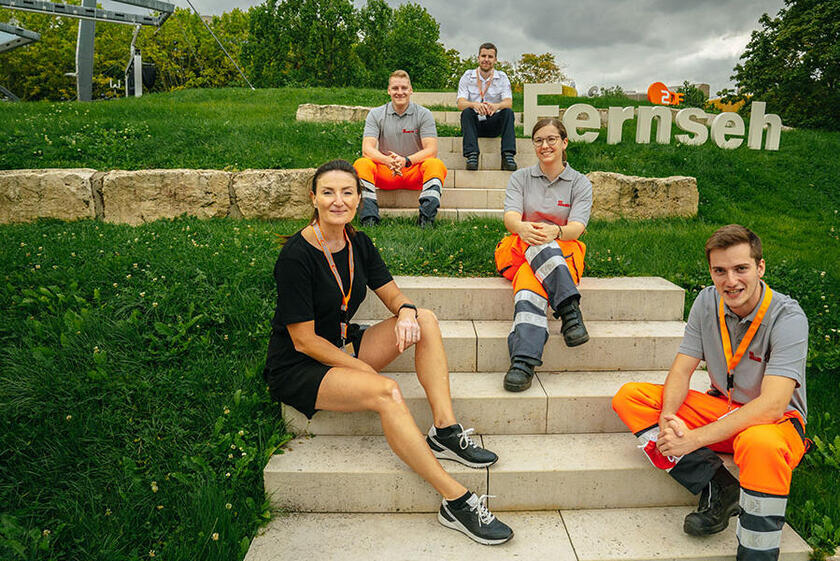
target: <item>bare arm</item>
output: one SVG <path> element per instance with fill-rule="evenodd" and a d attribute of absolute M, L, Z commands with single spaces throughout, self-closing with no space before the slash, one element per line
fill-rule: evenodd
<path fill-rule="evenodd" d="M 326 339 L 316 334 L 314 327 L 314 320 L 286 325 L 296 350 L 325 365 L 346 367 L 376 373 L 373 369 L 366 363 L 342 351 Z"/>
<path fill-rule="evenodd" d="M 378 146 L 378 139 L 374 137 L 364 137 L 362 144 L 362 155 L 378 163 L 386 165 L 390 165 L 392 161 L 391 157 L 379 151 Z"/>
<path fill-rule="evenodd" d="M 663 389 L 663 403 L 659 422 L 661 431 L 665 429 L 668 424 L 663 419 L 667 416 L 673 416 L 686 399 L 690 388 L 690 381 L 693 374 L 701 360 L 684 354 L 677 353 L 665 381 Z"/>
<path fill-rule="evenodd" d="M 395 327 L 395 332 L 397 339 L 397 346 L 400 352 L 419 341 L 421 336 L 420 328 L 415 310 L 408 308 L 399 308 L 404 304 L 411 304 L 410 300 L 403 294 L 393 280 L 375 290 L 375 293 L 392 314 L 398 318 Z"/>
<path fill-rule="evenodd" d="M 762 382 L 760 396 L 714 422 L 690 431 L 681 419 L 671 415 L 662 418 L 667 422 L 668 426 L 659 438 L 658 447 L 663 454 L 677 456 L 689 453 L 701 447 L 725 440 L 751 426 L 776 422 L 782 418 L 795 390 L 796 381 L 790 378 L 765 374 Z"/>
<path fill-rule="evenodd" d="M 487 114 L 491 115 L 495 114 L 499 110 L 512 108 L 512 98 L 506 98 L 497 103 L 486 103 L 488 110 Z"/>

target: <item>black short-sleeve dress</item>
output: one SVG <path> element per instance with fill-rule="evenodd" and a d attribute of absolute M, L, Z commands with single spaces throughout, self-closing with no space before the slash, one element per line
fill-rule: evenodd
<path fill-rule="evenodd" d="M 263 374 L 273 400 L 288 404 L 310 418 L 314 415 L 318 389 L 324 376 L 331 368 L 296 350 L 286 325 L 315 320 L 315 333 L 339 347 L 342 294 L 321 249 L 310 244 L 299 232 L 289 238 L 281 251 L 274 268 L 274 275 L 277 285 L 277 299 L 266 363 Z M 365 297 L 367 287 L 376 290 L 391 281 L 392 277 L 375 246 L 364 232 L 357 232 L 350 237 L 354 253 L 354 277 L 351 297 L 348 307 L 348 318 L 352 318 Z M 341 251 L 331 254 L 345 288 L 349 283 L 349 252 L 346 245 Z M 349 338 L 358 354 L 361 337 L 357 327 L 349 330 Z"/>

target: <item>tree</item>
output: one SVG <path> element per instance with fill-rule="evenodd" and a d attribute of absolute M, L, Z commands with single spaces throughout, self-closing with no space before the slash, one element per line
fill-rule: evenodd
<path fill-rule="evenodd" d="M 696 86 L 690 83 L 686 80 L 681 86 L 677 87 L 677 92 L 684 94 L 683 101 L 677 106 L 680 108 L 692 107 L 705 108 L 707 100 L 706 94 Z"/>
<path fill-rule="evenodd" d="M 537 83 L 558 83 L 567 78 L 556 62 L 553 54 L 549 53 L 544 53 L 539 55 L 531 53 L 524 53 L 516 65 L 516 84 Z"/>
<path fill-rule="evenodd" d="M 384 0 L 368 0 L 366 6 L 359 11 L 358 17 L 361 40 L 357 45 L 355 51 L 361 65 L 357 76 L 356 85 L 380 88 L 386 83 L 389 75 L 392 70 L 386 57 L 386 53 L 383 48 L 388 32 L 393 23 L 393 11 Z"/>
<path fill-rule="evenodd" d="M 352 3 L 348 0 L 268 0 L 263 4 L 250 10 L 250 37 L 243 51 L 243 57 L 257 85 L 265 87 L 274 87 L 284 85 L 315 85 L 342 86 L 350 84 L 358 61 L 353 49 L 358 41 L 358 21 Z"/>
<path fill-rule="evenodd" d="M 785 0 L 785 5 L 773 19 L 764 13 L 759 20 L 760 29 L 754 30 L 732 77 L 742 93 L 752 94 L 754 100 L 768 102 L 768 111 L 780 114 L 785 122 L 792 125 L 840 130 L 840 34 L 840 0 Z"/>
<path fill-rule="evenodd" d="M 383 46 L 389 70 L 402 69 L 409 73 L 414 87 L 441 88 L 446 84 L 449 73 L 449 64 L 444 46 L 439 41 L 439 23 L 419 4 L 407 3 L 400 6 L 393 14 L 393 24 L 386 35 Z"/>

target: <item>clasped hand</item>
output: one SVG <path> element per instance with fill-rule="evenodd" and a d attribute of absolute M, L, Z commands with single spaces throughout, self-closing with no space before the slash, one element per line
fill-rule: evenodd
<path fill-rule="evenodd" d="M 390 157 L 390 161 L 388 162 L 388 166 L 395 175 L 402 176 L 402 170 L 405 166 L 405 157 L 402 156 L 393 152 L 389 152 L 388 155 Z"/>
<path fill-rule="evenodd" d="M 696 437 L 695 431 L 688 428 L 683 420 L 674 415 L 663 415 L 660 419 L 660 433 L 657 442 L 657 447 L 664 456 L 682 456 L 691 453 L 700 447 Z"/>
<path fill-rule="evenodd" d="M 478 102 L 474 109 L 479 115 L 492 116 L 498 109 L 497 104 L 492 103 L 488 102 Z"/>
<path fill-rule="evenodd" d="M 397 341 L 397 346 L 400 353 L 419 341 L 421 337 L 420 327 L 418 323 L 413 309 L 404 308 L 398 315 L 395 327 L 395 333 Z"/>
<path fill-rule="evenodd" d="M 541 245 L 553 241 L 558 233 L 557 226 L 553 224 L 549 224 L 533 222 L 522 222 L 522 226 L 518 233 L 521 239 L 528 245 Z"/>

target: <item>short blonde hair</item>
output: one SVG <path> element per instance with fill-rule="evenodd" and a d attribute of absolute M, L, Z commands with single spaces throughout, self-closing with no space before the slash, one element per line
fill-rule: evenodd
<path fill-rule="evenodd" d="M 399 69 L 394 71 L 390 74 L 388 82 L 389 86 L 392 78 L 403 78 L 408 80 L 411 85 L 410 75 L 404 70 Z"/>

